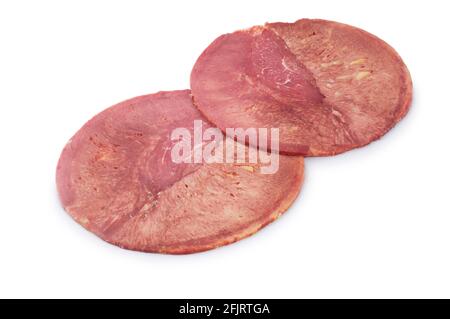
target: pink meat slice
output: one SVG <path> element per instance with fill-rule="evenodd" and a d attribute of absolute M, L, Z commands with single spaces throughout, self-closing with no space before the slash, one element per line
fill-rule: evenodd
<path fill-rule="evenodd" d="M 193 120 L 202 120 L 204 129 L 212 127 L 192 104 L 189 90 L 158 93 L 139 97 L 120 103 L 100 113 L 81 128 L 64 148 L 57 167 L 57 186 L 61 201 L 66 211 L 81 225 L 107 242 L 128 249 L 149 252 L 179 254 L 199 252 L 234 242 L 252 234 L 275 219 L 289 207 L 299 192 L 303 178 L 303 157 L 280 156 L 278 171 L 274 174 L 261 174 L 262 163 L 221 164 L 191 163 L 173 163 L 170 153 L 174 143 L 171 139 L 171 132 L 176 128 L 187 128 L 193 134 Z"/>
<path fill-rule="evenodd" d="M 302 19 L 294 23 L 272 23 L 220 36 L 201 54 L 192 71 L 191 86 L 194 103 L 203 115 L 225 132 L 226 128 L 274 127 L 280 130 L 279 152 L 286 154 L 313 156 L 333 155 L 365 145 L 381 137 L 407 113 L 412 97 L 412 83 L 408 70 L 399 55 L 384 41 L 358 28 L 331 21 Z"/>

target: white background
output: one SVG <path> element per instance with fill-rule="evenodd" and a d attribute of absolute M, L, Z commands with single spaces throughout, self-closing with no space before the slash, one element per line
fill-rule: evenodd
<path fill-rule="evenodd" d="M 0 262 L 0 297 L 147 297 L 151 298 L 242 297 L 256 298 L 331 297 L 450 297 L 449 118 L 450 49 L 448 37 L 449 23 L 447 1 L 224 1 L 2 1 L 0 5 Z M 282 218 L 250 238 L 224 248 L 190 256 L 169 256 L 125 251 L 105 243 L 76 224 L 60 207 L 54 183 L 56 163 L 64 144 L 86 121 L 104 108 L 131 97 L 157 91 L 188 88 L 190 71 L 197 57 L 210 42 L 221 34 L 268 21 L 294 21 L 302 17 L 331 19 L 358 26 L 381 37 L 397 49 L 410 69 L 414 84 L 414 103 L 408 116 L 381 140 L 367 147 L 330 158 L 311 158 L 306 160 L 306 180 L 300 197 Z"/>

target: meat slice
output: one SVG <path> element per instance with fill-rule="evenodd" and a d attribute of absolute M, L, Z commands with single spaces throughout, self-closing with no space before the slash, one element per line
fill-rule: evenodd
<path fill-rule="evenodd" d="M 81 128 L 64 148 L 57 167 L 57 184 L 60 198 L 65 209 L 77 222 L 109 243 L 128 249 L 149 252 L 179 254 L 199 252 L 234 242 L 250 235 L 275 219 L 289 207 L 299 192 L 303 178 L 303 157 L 279 156 L 279 170 L 273 174 L 262 174 L 260 168 L 265 164 L 260 161 L 255 163 L 191 163 L 187 161 L 176 164 L 170 156 L 174 145 L 171 135 L 175 128 L 186 128 L 193 134 L 194 120 L 202 120 L 204 129 L 212 127 L 192 104 L 189 90 L 160 93 L 138 97 L 118 104 L 100 113 Z"/>
<path fill-rule="evenodd" d="M 272 23 L 220 36 L 201 54 L 192 71 L 191 86 L 194 103 L 205 116 L 222 130 L 231 127 L 275 127 L 280 129 L 280 139 L 279 152 L 286 154 L 313 156 L 334 155 L 369 143 L 381 137 L 407 113 L 412 97 L 412 84 L 408 70 L 399 56 L 388 44 L 376 37 L 358 28 L 331 21 L 302 19 L 294 23 Z"/>

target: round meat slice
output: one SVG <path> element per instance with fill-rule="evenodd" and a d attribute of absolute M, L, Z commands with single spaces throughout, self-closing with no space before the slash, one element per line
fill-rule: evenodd
<path fill-rule="evenodd" d="M 219 146 L 234 140 L 224 138 L 220 130 L 211 126 L 192 104 L 190 90 L 158 93 L 139 97 L 118 104 L 100 113 L 83 126 L 64 148 L 57 167 L 57 185 L 61 201 L 65 209 L 77 222 L 109 243 L 128 249 L 149 252 L 180 254 L 199 252 L 234 242 L 250 235 L 277 218 L 292 204 L 300 189 L 303 178 L 303 157 L 278 156 L 278 169 L 269 174 L 261 169 L 268 166 L 270 154 L 259 151 L 257 161 L 250 161 L 250 149 L 242 145 L 247 161 L 238 161 L 238 147 L 231 149 L 231 162 L 221 164 L 220 157 L 205 157 L 201 160 L 195 155 L 198 150 L 210 150 L 212 155 L 221 154 Z M 208 142 L 206 137 L 200 136 L 202 142 L 194 144 L 186 133 L 192 134 L 194 142 L 198 123 L 202 124 L 202 130 L 205 134 L 209 129 L 216 130 L 222 141 L 215 138 Z M 177 149 L 181 145 L 193 146 L 190 151 L 184 153 Z M 178 137 L 177 130 L 186 134 Z M 172 157 L 177 153 L 181 158 Z"/>
<path fill-rule="evenodd" d="M 334 155 L 354 148 L 363 146 L 381 137 L 407 113 L 412 97 L 412 84 L 408 70 L 398 54 L 382 40 L 358 28 L 331 21 L 302 19 L 294 23 L 272 23 L 220 36 L 201 55 L 194 66 L 191 76 L 191 86 L 194 103 L 207 118 L 225 132 L 226 128 L 241 127 L 279 127 L 280 137 L 279 152 L 286 154 L 313 156 Z"/>

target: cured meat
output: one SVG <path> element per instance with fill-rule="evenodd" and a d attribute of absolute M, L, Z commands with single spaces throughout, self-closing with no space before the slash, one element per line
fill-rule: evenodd
<path fill-rule="evenodd" d="M 302 19 L 294 23 L 272 23 L 220 36 L 201 54 L 192 71 L 191 86 L 194 103 L 205 116 L 222 130 L 231 127 L 277 127 L 280 131 L 280 142 L 279 149 L 281 153 L 311 156 L 334 155 L 369 143 L 381 137 L 407 113 L 412 97 L 412 84 L 408 70 L 399 56 L 388 44 L 376 37 L 358 28 L 331 21 Z"/>
<path fill-rule="evenodd" d="M 264 163 L 260 161 L 253 163 L 229 163 L 181 162 L 177 164 L 171 157 L 174 141 L 171 135 L 175 128 L 185 128 L 193 133 L 194 120 L 202 120 L 204 128 L 212 127 L 192 104 L 189 90 L 160 93 L 138 97 L 118 104 L 97 115 L 80 129 L 63 150 L 57 169 L 57 185 L 61 201 L 65 209 L 77 222 L 109 243 L 128 249 L 151 252 L 179 254 L 203 251 L 234 242 L 252 234 L 262 227 L 274 220 L 288 208 L 299 192 L 303 178 L 303 157 L 279 156 L 279 170 L 273 174 L 262 174 L 260 170 Z"/>

